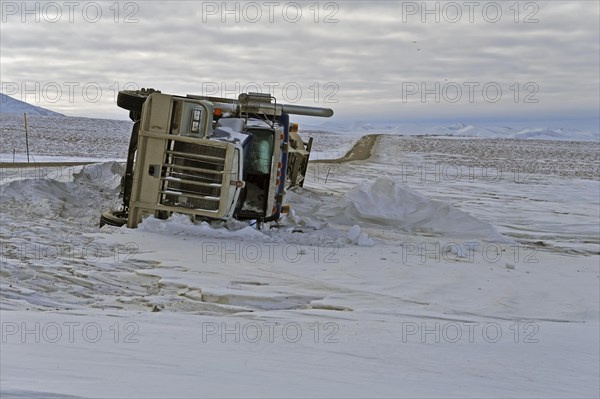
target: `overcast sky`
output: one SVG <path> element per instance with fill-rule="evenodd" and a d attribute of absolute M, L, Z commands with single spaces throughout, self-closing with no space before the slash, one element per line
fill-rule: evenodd
<path fill-rule="evenodd" d="M 598 129 L 600 73 L 599 1 L 508 2 L 383 2 L 315 1 L 305 2 L 269 1 L 245 2 L 114 2 L 20 2 L 2 1 L 0 37 L 2 93 L 69 115 L 127 119 L 127 113 L 115 106 L 115 91 L 129 87 L 153 87 L 171 94 L 201 94 L 234 97 L 237 90 L 270 91 L 279 101 L 335 108 L 335 119 L 405 121 L 461 120 L 468 123 L 485 120 L 508 124 L 547 121 L 547 125 L 582 126 Z"/>

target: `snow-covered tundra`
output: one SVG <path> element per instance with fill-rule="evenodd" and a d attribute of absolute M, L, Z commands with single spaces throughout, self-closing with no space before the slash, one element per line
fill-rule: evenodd
<path fill-rule="evenodd" d="M 248 223 L 193 223 L 186 217 L 174 214 L 169 220 L 145 219 L 138 229 L 97 227 L 99 212 L 117 203 L 123 164 L 113 161 L 81 166 L 2 169 L 1 260 L 1 392 L 3 397 L 237 397 L 598 397 L 599 388 L 599 202 L 598 159 L 585 144 L 516 140 L 410 138 L 391 135 L 377 137 L 366 161 L 311 163 L 305 185 L 286 194 L 292 210 L 276 228 L 258 230 Z M 535 155 L 537 169 L 528 168 L 524 152 Z M 336 144 L 336 134 L 328 134 L 325 139 Z M 474 157 L 471 146 L 482 152 Z"/>

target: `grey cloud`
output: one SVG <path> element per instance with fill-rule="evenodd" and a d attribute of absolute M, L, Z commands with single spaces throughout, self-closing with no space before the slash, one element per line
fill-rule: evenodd
<path fill-rule="evenodd" d="M 538 24 L 515 23 L 505 2 L 503 19 L 495 24 L 486 22 L 479 14 L 473 24 L 463 16 L 459 23 L 421 23 L 418 15 L 402 20 L 404 2 L 338 2 L 337 23 L 327 24 L 322 21 L 328 13 L 320 2 L 319 24 L 313 21 L 314 13 L 304 3 L 303 16 L 298 23 L 287 23 L 279 13 L 272 24 L 264 13 L 259 23 L 233 22 L 221 23 L 219 15 L 203 18 L 203 2 L 138 2 L 137 23 L 114 23 L 108 8 L 113 2 L 101 3 L 106 15 L 96 24 L 78 18 L 74 23 L 21 22 L 17 15 L 0 27 L 1 82 L 63 82 L 99 83 L 107 94 L 97 102 L 81 101 L 37 104 L 75 115 L 116 116 L 127 117 L 114 106 L 113 88 L 131 82 L 179 94 L 198 93 L 210 82 L 231 87 L 251 82 L 297 83 L 303 87 L 302 102 L 314 102 L 310 86 L 317 82 L 322 90 L 327 81 L 338 84 L 336 115 L 352 115 L 359 119 L 368 119 L 373 113 L 362 109 L 366 98 L 383 114 L 405 118 L 407 109 L 410 117 L 427 117 L 435 113 L 440 115 L 482 113 L 490 116 L 535 113 L 535 119 L 558 112 L 584 112 L 593 117 L 598 115 L 599 19 L 598 2 L 521 2 L 521 8 L 527 3 L 539 5 Z M 513 101 L 502 101 L 496 104 L 399 103 L 403 82 L 445 83 L 453 81 L 500 82 L 505 89 L 513 82 L 536 82 L 540 88 L 540 104 L 534 109 Z M 121 20 L 127 13 L 121 8 Z M 521 21 L 527 13 L 521 9 Z"/>

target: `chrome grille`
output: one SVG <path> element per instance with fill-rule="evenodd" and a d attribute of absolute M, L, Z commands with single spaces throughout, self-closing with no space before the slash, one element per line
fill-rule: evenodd
<path fill-rule="evenodd" d="M 220 202 L 221 193 L 225 171 L 225 159 L 227 151 L 226 147 L 220 147 L 176 141 L 171 141 L 170 148 L 166 152 L 166 159 L 161 178 L 164 182 L 161 198 L 161 205 L 174 206 L 211 211 L 218 211 Z"/>

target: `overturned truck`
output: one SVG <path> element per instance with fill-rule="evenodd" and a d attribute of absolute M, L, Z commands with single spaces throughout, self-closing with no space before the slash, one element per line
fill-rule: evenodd
<path fill-rule="evenodd" d="M 270 94 L 256 93 L 242 93 L 235 99 L 191 95 L 183 96 L 168 95 L 152 89 L 144 89 L 137 91 L 120 91 L 116 105 L 129 111 L 130 118 L 134 121 L 129 147 L 125 174 L 121 183 L 122 209 L 104 212 L 101 216 L 100 227 L 106 224 L 134 228 L 149 214 L 165 220 L 174 212 L 187 214 L 195 220 L 256 220 L 258 224 L 278 220 L 282 212 L 284 194 L 287 188 L 303 185 L 312 144 L 312 138 L 305 144 L 297 133 L 298 125 L 290 122 L 289 114 L 324 117 L 330 117 L 333 113 L 332 109 L 284 104 L 279 104 Z"/>

